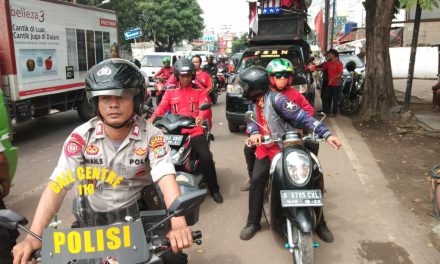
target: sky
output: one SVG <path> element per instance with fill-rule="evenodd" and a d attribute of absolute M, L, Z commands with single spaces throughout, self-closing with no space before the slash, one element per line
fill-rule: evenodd
<path fill-rule="evenodd" d="M 248 4 L 246 0 L 197 0 L 204 13 L 202 15 L 204 19 L 205 27 L 207 29 L 213 28 L 216 30 L 221 30 L 223 24 L 224 25 L 230 26 L 230 32 L 248 32 Z"/>

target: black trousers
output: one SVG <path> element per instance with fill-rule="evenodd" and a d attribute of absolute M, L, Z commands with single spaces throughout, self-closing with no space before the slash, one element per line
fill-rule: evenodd
<path fill-rule="evenodd" d="M 322 92 L 323 109 L 324 113 L 328 114 L 330 113 L 337 114 L 338 110 L 339 98 L 341 86 L 327 86 Z"/>
<path fill-rule="evenodd" d="M 196 153 L 200 161 L 200 165 L 205 179 L 207 183 L 209 190 L 213 193 L 219 191 L 219 187 L 217 183 L 217 178 L 216 171 L 213 159 L 204 135 L 199 135 L 191 138 L 191 146 Z"/>
<path fill-rule="evenodd" d="M 0 227 L 0 263 L 3 264 L 8 264 L 12 263 L 12 257 L 11 252 L 16 243 L 16 239 L 19 235 L 18 231 L 14 230 L 10 230 L 2 227 Z M 5 205 L 1 197 L 0 198 L 0 209 L 6 209 Z"/>
<path fill-rule="evenodd" d="M 265 187 L 269 177 L 269 172 L 271 163 L 269 157 L 264 157 L 266 158 L 260 159 L 256 158 L 253 169 L 249 193 L 249 212 L 248 216 L 247 225 L 254 224 L 259 224 L 261 219 L 263 206 L 264 192 Z"/>
<path fill-rule="evenodd" d="M 256 157 L 255 154 L 256 147 L 254 146 L 250 146 L 250 147 L 245 144 L 244 148 L 244 152 L 247 168 L 249 179 L 253 178 L 252 177 L 253 170 Z"/>

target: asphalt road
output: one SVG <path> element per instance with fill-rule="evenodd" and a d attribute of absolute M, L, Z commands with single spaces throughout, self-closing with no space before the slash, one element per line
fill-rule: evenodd
<path fill-rule="evenodd" d="M 342 138 L 344 145 L 340 151 L 333 150 L 326 144 L 322 142 L 319 156 L 324 170 L 326 183 L 325 204 L 326 219 L 335 236 L 335 243 L 327 244 L 316 238 L 320 245 L 315 251 L 315 263 L 405 263 L 438 263 L 439 255 L 429 242 L 428 231 L 430 227 L 422 226 L 412 214 L 404 209 L 391 190 L 387 187 L 388 183 L 377 165 L 368 148 L 352 125 L 348 118 L 340 116 L 326 121 L 335 133 Z M 255 237 L 248 241 L 240 241 L 239 234 L 246 221 L 247 214 L 248 192 L 240 192 L 240 187 L 247 177 L 243 153 L 244 133 L 232 133 L 228 131 L 224 110 L 225 93 L 221 94 L 218 104 L 213 107 L 215 140 L 211 145 L 216 165 L 220 188 L 226 202 L 218 206 L 209 196 L 201 207 L 199 223 L 192 228 L 203 231 L 203 244 L 187 251 L 192 263 L 253 263 L 293 263 L 289 252 L 283 248 L 284 240 L 273 234 L 262 218 L 263 229 Z M 19 149 L 19 159 L 18 168 L 11 193 L 6 199 L 6 205 L 31 219 L 41 193 L 60 155 L 63 143 L 70 132 L 81 123 L 75 112 L 69 112 L 17 126 L 15 144 Z M 70 202 L 68 198 L 57 216 L 62 219 L 65 226 L 69 226 L 72 220 L 70 213 Z"/>

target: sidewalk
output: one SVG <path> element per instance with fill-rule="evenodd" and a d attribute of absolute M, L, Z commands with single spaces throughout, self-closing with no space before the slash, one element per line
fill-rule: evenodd
<path fill-rule="evenodd" d="M 414 79 L 413 82 L 412 87 L 410 107 L 413 112 L 415 117 L 425 128 L 431 132 L 440 132 L 440 113 L 431 111 L 432 101 L 432 86 L 438 82 L 434 80 Z M 407 79 L 395 79 L 393 80 L 396 97 L 400 104 L 404 103 L 405 92 L 407 83 Z"/>

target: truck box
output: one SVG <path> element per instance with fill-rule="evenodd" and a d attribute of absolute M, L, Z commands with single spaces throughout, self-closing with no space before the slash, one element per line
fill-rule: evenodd
<path fill-rule="evenodd" d="M 59 112 L 76 109 L 82 119 L 87 119 L 93 116 L 86 99 L 84 89 L 87 70 L 96 64 L 110 57 L 112 44 L 117 43 L 117 17 L 115 12 L 98 8 L 54 0 L 0 0 L 0 57 L 2 85 L 2 89 L 10 111 L 10 118 L 18 122 Z"/>

